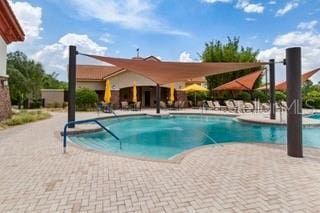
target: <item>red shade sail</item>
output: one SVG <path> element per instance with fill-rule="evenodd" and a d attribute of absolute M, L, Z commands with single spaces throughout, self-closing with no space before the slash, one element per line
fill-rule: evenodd
<path fill-rule="evenodd" d="M 214 75 L 224 73 L 242 70 L 246 69 L 259 67 L 268 63 L 194 63 L 177 62 L 149 61 L 140 60 L 117 58 L 107 57 L 92 55 L 85 55 L 96 59 L 106 62 L 115 66 L 126 69 L 144 76 L 161 85 L 170 83 L 187 81 L 191 79 L 210 75 Z"/>
<path fill-rule="evenodd" d="M 320 70 L 320 68 L 318 68 L 313 70 L 312 70 L 303 74 L 302 73 L 301 79 L 302 83 L 303 83 L 313 76 L 315 74 Z M 280 83 L 275 86 L 275 89 L 278 90 L 285 91 L 287 88 L 287 82 L 285 81 L 281 83 Z"/>
<path fill-rule="evenodd" d="M 256 81 L 262 73 L 262 71 L 257 71 L 241 77 L 215 88 L 214 90 L 216 91 L 223 90 L 252 90 L 253 87 Z"/>

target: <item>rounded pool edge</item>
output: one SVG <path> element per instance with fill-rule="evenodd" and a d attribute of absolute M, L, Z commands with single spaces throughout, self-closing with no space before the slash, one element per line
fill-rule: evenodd
<path fill-rule="evenodd" d="M 184 157 L 198 149 L 206 148 L 211 147 L 218 148 L 227 145 L 244 143 L 242 144 L 248 144 L 271 145 L 280 145 L 284 146 L 287 143 L 282 143 L 276 144 L 269 141 L 260 142 L 258 141 L 251 141 L 250 139 L 247 141 L 235 141 L 221 142 L 214 144 L 208 144 L 202 145 L 185 150 L 170 157 L 166 158 L 160 158 L 148 156 L 140 156 L 128 155 L 110 151 L 106 150 L 99 150 L 92 147 L 79 144 L 73 141 L 68 137 L 67 139 L 69 144 L 75 147 L 79 148 L 83 150 L 101 153 L 111 156 L 115 156 L 124 158 L 141 160 L 146 161 L 162 162 L 177 163 L 181 162 L 184 158 Z M 224 114 L 202 113 L 179 113 L 174 113 L 162 114 L 158 115 L 145 113 L 134 114 L 122 115 L 117 117 L 113 116 L 100 117 L 96 119 L 103 120 L 107 120 L 111 119 L 116 120 L 119 118 L 142 117 L 146 116 L 155 117 L 166 117 L 171 115 L 184 116 L 202 116 L 200 115 L 211 117 L 224 117 L 235 118 L 231 120 L 233 120 L 240 123 L 261 125 L 274 126 L 286 126 L 284 125 L 277 125 L 270 123 L 265 123 L 249 122 L 243 121 L 236 115 Z M 303 146 L 306 148 L 315 149 L 319 149 L 320 147 L 310 146 Z M 84 134 L 89 133 L 84 130 L 83 132 L 79 131 L 79 134 Z"/>

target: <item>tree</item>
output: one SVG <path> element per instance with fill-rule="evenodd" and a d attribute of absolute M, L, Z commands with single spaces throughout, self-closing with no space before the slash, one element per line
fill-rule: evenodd
<path fill-rule="evenodd" d="M 256 56 L 258 55 L 258 51 L 256 51 L 249 47 L 243 47 L 239 45 L 239 37 L 232 38 L 228 37 L 228 41 L 225 45 L 220 41 L 212 41 L 205 44 L 205 49 L 200 56 L 203 62 L 256 62 Z M 236 72 L 226 73 L 210 76 L 206 77 L 208 85 L 209 90 L 212 91 L 212 89 L 218 86 L 255 71 L 258 69 L 256 68 L 252 69 L 248 69 Z M 261 78 L 257 80 L 255 87 L 259 87 L 261 82 Z"/>
<path fill-rule="evenodd" d="M 50 74 L 45 74 L 45 76 L 43 78 L 43 88 L 48 89 L 67 89 L 67 83 L 62 81 L 57 80 L 57 78 L 59 74 L 55 72 L 54 72 Z"/>
<path fill-rule="evenodd" d="M 43 88 L 51 88 L 53 89 L 66 88 L 66 83 L 57 80 L 57 73 L 46 74 L 41 64 L 32 60 L 28 59 L 26 55 L 23 52 L 17 51 L 7 55 L 7 72 L 9 76 L 9 87 L 11 98 L 13 103 L 17 103 L 20 108 L 23 103 L 26 99 L 36 100 L 41 98 L 41 94 L 40 90 Z"/>

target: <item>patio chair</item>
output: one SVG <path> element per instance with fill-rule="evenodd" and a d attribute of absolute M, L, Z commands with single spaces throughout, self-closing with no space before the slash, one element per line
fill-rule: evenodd
<path fill-rule="evenodd" d="M 245 108 L 243 109 L 247 112 L 253 112 L 255 109 L 254 105 L 252 103 L 248 102 L 244 103 Z"/>
<path fill-rule="evenodd" d="M 238 112 L 242 112 L 245 111 L 245 105 L 243 101 L 244 100 L 234 100 L 233 102 L 235 107 Z"/>
<path fill-rule="evenodd" d="M 283 109 L 287 110 L 288 109 L 287 102 L 285 101 L 281 101 L 280 103 L 283 108 Z"/>
<path fill-rule="evenodd" d="M 121 104 L 121 110 L 129 110 L 129 105 L 127 101 L 122 101 Z"/>
<path fill-rule="evenodd" d="M 260 101 L 253 101 L 254 110 L 257 112 L 262 111 L 262 105 Z"/>
<path fill-rule="evenodd" d="M 185 104 L 185 101 L 179 101 L 179 109 L 183 109 Z"/>
<path fill-rule="evenodd" d="M 178 111 L 179 107 L 179 101 L 175 101 L 173 105 L 173 109 L 177 109 Z"/>
<path fill-rule="evenodd" d="M 219 102 L 218 101 L 214 101 L 213 103 L 215 111 L 216 110 L 223 110 L 223 111 L 227 109 L 227 106 L 221 106 Z"/>
<path fill-rule="evenodd" d="M 237 111 L 237 108 L 231 100 L 227 100 L 223 102 L 226 104 L 227 110 L 233 111 Z"/>
<path fill-rule="evenodd" d="M 216 109 L 212 101 L 210 100 L 208 101 L 206 101 L 208 108 L 208 109 L 215 110 Z"/>
<path fill-rule="evenodd" d="M 141 102 L 139 101 L 135 103 L 134 108 L 135 111 L 141 111 Z"/>
<path fill-rule="evenodd" d="M 165 102 L 161 101 L 160 102 L 160 108 L 165 109 L 167 109 L 167 106 Z"/>
<path fill-rule="evenodd" d="M 261 109 L 264 111 L 270 111 L 270 105 L 267 103 L 262 103 L 261 105 Z"/>

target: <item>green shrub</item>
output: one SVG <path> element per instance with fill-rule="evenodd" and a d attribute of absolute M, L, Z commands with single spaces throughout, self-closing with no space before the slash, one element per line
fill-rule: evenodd
<path fill-rule="evenodd" d="M 269 99 L 269 98 L 268 94 L 263 91 L 259 90 L 255 90 L 253 93 L 252 97 L 254 97 L 252 98 L 258 100 L 263 103 L 264 103 L 268 101 Z"/>
<path fill-rule="evenodd" d="M 188 92 L 187 95 L 188 100 L 194 101 L 196 95 L 196 100 L 199 101 L 207 100 L 209 97 L 208 92 Z"/>
<path fill-rule="evenodd" d="M 245 102 L 250 102 L 251 101 L 251 97 L 250 93 L 243 91 L 239 93 L 238 98 L 244 101 Z"/>
<path fill-rule="evenodd" d="M 19 112 L 19 113 L 12 115 L 12 117 L 2 122 L 4 125 L 11 126 L 19 125 L 32 122 L 39 120 L 47 119 L 48 118 L 52 116 L 48 113 L 46 113 L 39 111 L 34 111 L 30 112 L 24 111 Z"/>
<path fill-rule="evenodd" d="M 285 99 L 287 98 L 285 93 L 281 91 L 276 91 L 275 96 L 276 101 L 279 102 L 287 100 Z"/>
<path fill-rule="evenodd" d="M 93 109 L 91 108 L 95 108 L 95 105 L 98 101 L 98 96 L 95 91 L 88 88 L 81 88 L 76 90 L 76 109 L 80 111 L 87 111 Z"/>
<path fill-rule="evenodd" d="M 315 90 L 308 92 L 303 98 L 303 107 L 308 108 L 313 108 L 320 109 L 320 92 Z"/>

